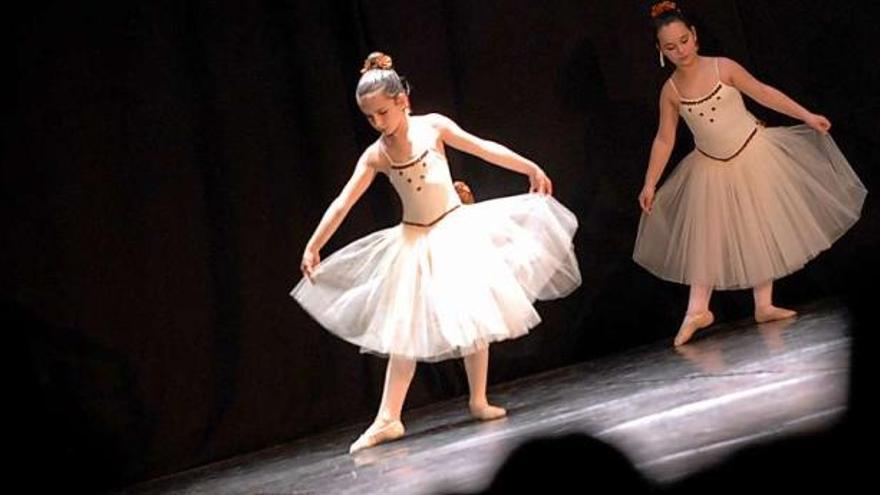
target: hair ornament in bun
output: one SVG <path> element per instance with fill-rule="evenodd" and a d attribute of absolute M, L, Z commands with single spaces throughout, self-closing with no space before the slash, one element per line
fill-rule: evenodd
<path fill-rule="evenodd" d="M 392 58 L 389 56 L 381 52 L 373 52 L 365 59 L 363 67 L 360 72 L 362 74 L 370 70 L 378 69 L 379 70 L 393 70 L 393 65 Z"/>
<path fill-rule="evenodd" d="M 654 19 L 658 18 L 660 16 L 669 12 L 675 12 L 679 11 L 678 7 L 674 1 L 665 0 L 654 4 L 651 8 L 651 18 Z"/>

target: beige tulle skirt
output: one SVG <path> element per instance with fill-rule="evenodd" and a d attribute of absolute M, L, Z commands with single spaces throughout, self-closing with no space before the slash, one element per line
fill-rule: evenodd
<path fill-rule="evenodd" d="M 526 194 L 463 205 L 429 228 L 402 224 L 370 234 L 338 250 L 320 264 L 312 282 L 302 279 L 290 293 L 322 326 L 343 339 L 361 347 L 361 351 L 384 355 L 396 355 L 422 361 L 434 361 L 466 355 L 487 346 L 492 342 L 519 337 L 541 321 L 532 301 L 563 297 L 580 285 L 581 277 L 571 241 L 577 228 L 577 217 L 552 197 L 534 194 Z"/>
<path fill-rule="evenodd" d="M 635 261 L 660 278 L 685 284 L 709 285 L 717 289 L 735 289 L 751 287 L 792 273 L 827 248 L 857 221 L 867 192 L 830 136 L 821 134 L 804 125 L 790 127 L 761 128 L 739 155 L 727 162 L 716 161 L 695 150 L 686 156 L 655 195 L 652 214 L 642 214 L 633 256 Z"/>

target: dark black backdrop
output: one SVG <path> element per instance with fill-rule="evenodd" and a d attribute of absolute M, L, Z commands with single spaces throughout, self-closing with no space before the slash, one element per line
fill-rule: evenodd
<path fill-rule="evenodd" d="M 266 447 L 338 425 L 369 419 L 380 397 L 384 363 L 323 332 L 286 294 L 298 279 L 299 254 L 324 210 L 346 180 L 360 151 L 376 137 L 352 100 L 361 60 L 371 50 L 387 51 L 412 83 L 415 112 L 443 112 L 474 133 L 506 144 L 541 164 L 555 182 L 557 195 L 582 221 L 576 241 L 584 286 L 567 299 L 540 304 L 544 322 L 527 338 L 493 347 L 490 381 L 496 383 L 673 336 L 686 301 L 685 287 L 659 281 L 630 261 L 639 213 L 636 201 L 656 123 L 658 90 L 669 70 L 659 69 L 644 1 L 300 1 L 139 1 L 34 2 L 10 8 L 3 14 L 5 58 L 2 164 L 3 241 L 0 284 L 12 382 L 7 398 L 23 464 L 44 466 L 70 486 L 113 487 Z M 705 0 L 686 3 L 697 22 L 704 54 L 726 54 L 834 123 L 833 134 L 870 191 L 875 190 L 880 107 L 876 18 L 866 11 L 873 2 Z M 777 285 L 777 300 L 792 305 L 847 295 L 878 256 L 877 209 L 870 195 L 861 221 L 833 249 Z M 399 206 L 392 189 L 380 177 L 322 253 L 398 220 Z M 515 193 L 526 189 L 526 179 L 451 151 L 453 176 L 469 181 L 479 199 Z M 411 407 L 463 394 L 467 385 L 459 361 L 420 367 L 407 404 Z M 715 295 L 716 316 L 725 321 L 751 314 L 751 294 L 742 290 Z M 771 124 L 792 124 L 791 119 L 751 106 Z M 683 128 L 674 157 L 682 157 L 693 144 Z"/>

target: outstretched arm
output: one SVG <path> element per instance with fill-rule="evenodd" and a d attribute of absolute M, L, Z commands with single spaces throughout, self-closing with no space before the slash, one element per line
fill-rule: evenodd
<path fill-rule="evenodd" d="M 304 275 L 310 280 L 320 261 L 319 251 L 336 231 L 350 210 L 370 185 L 376 174 L 376 169 L 368 163 L 369 149 L 360 157 L 352 175 L 340 193 L 333 201 L 327 209 L 305 248 L 301 264 L 301 269 Z"/>
<path fill-rule="evenodd" d="M 802 121 L 811 127 L 824 134 L 830 129 L 831 123 L 822 115 L 814 114 L 780 91 L 756 79 L 748 71 L 735 61 L 725 58 L 719 58 L 719 67 L 723 78 L 726 74 L 732 85 L 762 105 L 783 114 Z"/>
<path fill-rule="evenodd" d="M 500 144 L 480 138 L 464 130 L 449 118 L 438 114 L 431 114 L 432 123 L 438 131 L 442 140 L 447 144 L 462 151 L 476 156 L 490 163 L 527 175 L 530 181 L 530 192 L 538 192 L 544 194 L 552 194 L 552 182 L 538 165 Z"/>

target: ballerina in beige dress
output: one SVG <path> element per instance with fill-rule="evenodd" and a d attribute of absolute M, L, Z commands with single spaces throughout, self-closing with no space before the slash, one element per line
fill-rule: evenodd
<path fill-rule="evenodd" d="M 826 117 L 812 113 L 781 92 L 757 80 L 735 61 L 721 57 L 704 57 L 698 53 L 697 32 L 673 2 L 664 1 L 652 8 L 661 60 L 668 59 L 677 67 L 663 87 L 660 96 L 660 120 L 639 202 L 643 211 L 633 256 L 635 261 L 662 279 L 690 285 L 688 309 L 673 343 L 677 346 L 688 342 L 696 331 L 715 321 L 708 304 L 713 290 L 753 288 L 756 321 L 764 322 L 792 317 L 796 312 L 772 305 L 772 281 L 795 271 L 828 247 L 857 221 L 867 192 L 828 133 L 831 125 Z M 673 149 L 679 116 L 693 132 L 696 148 L 680 162 L 659 190 L 654 190 Z M 805 122 L 801 126 L 765 128 L 744 106 L 743 93 L 762 105 Z"/>
<path fill-rule="evenodd" d="M 350 453 L 404 436 L 401 410 L 418 361 L 427 362 L 463 357 L 470 390 L 469 410 L 474 419 L 489 420 L 504 417 L 506 410 L 489 403 L 486 392 L 490 343 L 525 336 L 540 320 L 533 301 L 563 297 L 580 285 L 581 278 L 572 242 L 578 224 L 575 215 L 552 197 L 552 182 L 538 165 L 505 147 L 469 134 L 448 118 L 438 114 L 410 115 L 408 90 L 386 54 L 374 53 L 367 59 L 357 90 L 357 105 L 381 136 L 363 152 L 349 181 L 328 209 L 307 245 L 300 265 L 304 276 L 290 294 L 327 330 L 367 352 L 388 357 L 385 387 L 374 423 L 351 445 Z M 450 146 L 530 177 L 531 193 L 463 204 L 451 179 L 445 148 Z M 385 175 L 401 199 L 402 221 L 397 225 L 374 232 L 347 245 L 321 261 L 319 252 L 354 205 L 378 174 Z"/>

